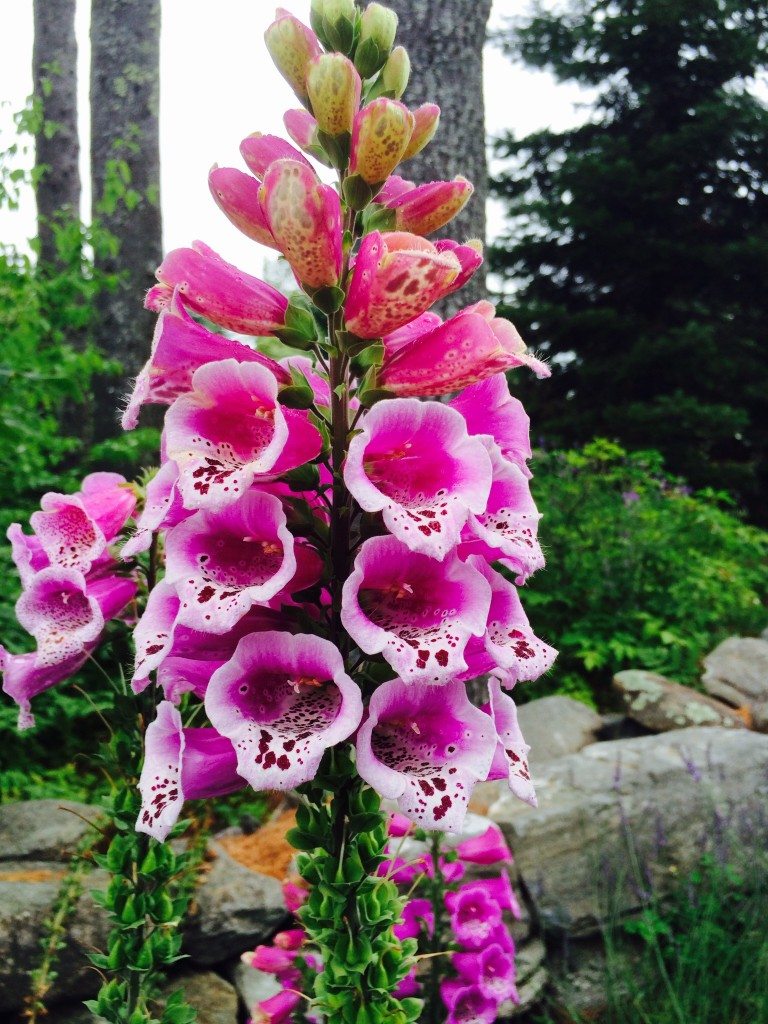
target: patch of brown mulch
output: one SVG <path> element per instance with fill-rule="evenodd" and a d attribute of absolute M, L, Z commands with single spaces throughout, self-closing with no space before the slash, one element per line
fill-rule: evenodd
<path fill-rule="evenodd" d="M 290 864 L 296 851 L 290 846 L 285 837 L 287 831 L 294 826 L 296 817 L 295 810 L 289 809 L 272 818 L 250 835 L 223 836 L 219 841 L 221 845 L 233 859 L 249 869 L 275 878 L 282 882 L 288 875 Z"/>
<path fill-rule="evenodd" d="M 27 870 L 14 870 L 0 871 L 0 882 L 28 882 L 33 883 L 53 881 L 61 879 L 65 873 L 63 870 L 41 869 L 29 869 Z"/>

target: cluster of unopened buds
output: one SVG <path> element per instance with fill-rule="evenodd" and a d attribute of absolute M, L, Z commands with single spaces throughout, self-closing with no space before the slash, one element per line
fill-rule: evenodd
<path fill-rule="evenodd" d="M 438 832 L 430 849 L 425 848 L 426 834 L 396 812 L 389 817 L 388 835 L 406 842 L 391 843 L 378 874 L 394 880 L 409 896 L 404 904 L 401 921 L 394 929 L 398 939 L 417 939 L 420 958 L 394 993 L 401 998 L 417 996 L 426 1001 L 424 1020 L 443 1019 L 448 1024 L 494 1024 L 504 1003 L 519 1003 L 516 985 L 515 943 L 508 923 L 520 919 L 522 913 L 506 867 L 513 858 L 500 830 L 495 825 L 450 847 Z M 277 933 L 269 945 L 260 945 L 240 957 L 245 964 L 275 979 L 276 991 L 251 1008 L 252 1024 L 287 1024 L 312 990 L 311 978 L 324 967 L 305 930 L 298 926 L 307 891 L 299 880 L 288 880 L 283 887 L 286 908 L 299 916 L 295 926 Z M 468 869 L 474 875 L 464 882 Z"/>
<path fill-rule="evenodd" d="M 239 230 L 285 257 L 298 286 L 290 296 L 230 265 L 200 242 L 166 255 L 145 303 L 159 314 L 150 356 L 126 405 L 122 425 L 133 429 L 145 402 L 168 405 L 157 473 L 140 489 L 103 473 L 88 478 L 78 496 L 46 495 L 30 536 L 12 526 L 13 551 L 25 586 L 17 616 L 38 642 L 37 654 L 4 655 L 5 689 L 18 702 L 27 726 L 31 697 L 76 671 L 98 642 L 107 619 L 136 607 L 134 691 L 155 685 L 164 695 L 147 733 L 138 829 L 164 840 L 187 799 L 215 796 L 248 784 L 259 791 L 313 786 L 302 849 L 327 848 L 322 829 L 337 838 L 338 854 L 377 864 L 375 827 L 357 853 L 330 819 L 337 813 L 352 831 L 377 813 L 359 792 L 354 815 L 330 781 L 323 791 L 334 794 L 329 820 L 316 788 L 326 752 L 348 749 L 353 772 L 423 829 L 458 830 L 476 782 L 502 777 L 522 800 L 535 801 L 510 688 L 548 670 L 556 653 L 532 633 L 517 590 L 543 563 L 530 488 L 528 417 L 508 389 L 506 373 L 521 366 L 548 375 L 508 321 L 483 300 L 443 321 L 430 307 L 466 284 L 483 263 L 480 243 L 426 239 L 461 210 L 473 191 L 465 178 L 415 185 L 394 172 L 433 138 L 440 114 L 434 103 L 410 110 L 401 100 L 409 74 L 408 55 L 394 44 L 397 16 L 376 2 L 360 12 L 352 0 L 312 0 L 312 29 L 281 9 L 266 33 L 266 47 L 303 106 L 284 115 L 291 142 L 255 132 L 240 145 L 247 170 L 213 167 L 209 183 L 214 201 Z M 139 495 L 141 507 L 117 563 L 111 550 Z M 488 704 L 473 706 L 464 684 L 488 676 Z M 277 338 L 294 354 L 272 359 L 252 339 Z M 335 170 L 336 185 L 324 183 L 316 164 Z M 185 725 L 190 712 L 208 724 Z"/>

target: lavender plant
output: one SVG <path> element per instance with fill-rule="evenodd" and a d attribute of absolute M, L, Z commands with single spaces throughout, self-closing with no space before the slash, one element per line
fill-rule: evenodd
<path fill-rule="evenodd" d="M 296 792 L 300 804 L 291 838 L 308 895 L 299 916 L 320 961 L 303 1015 L 350 1024 L 405 1024 L 421 1016 L 422 1001 L 401 988 L 413 971 L 417 939 L 402 932 L 403 898 L 381 868 L 388 855 L 384 797 L 424 831 L 459 831 L 476 782 L 504 777 L 519 798 L 535 801 L 510 688 L 547 670 L 556 653 L 532 633 L 517 590 L 544 561 L 536 537 L 538 514 L 530 494 L 528 418 L 507 388 L 506 372 L 521 366 L 548 375 L 509 323 L 482 301 L 443 322 L 429 307 L 465 284 L 483 263 L 480 243 L 426 240 L 468 202 L 473 188 L 464 178 L 415 186 L 394 171 L 428 144 L 438 127 L 439 107 L 428 103 L 411 112 L 400 100 L 408 81 L 408 54 L 394 43 L 397 18 L 378 2 L 361 12 L 351 0 L 314 0 L 311 29 L 281 9 L 266 33 L 266 48 L 303 107 L 284 115 L 291 141 L 255 132 L 240 150 L 250 172 L 215 166 L 210 175 L 211 196 L 237 229 L 286 257 L 300 290 L 289 296 L 226 263 L 201 242 L 167 254 L 145 304 L 159 314 L 151 354 L 127 403 L 122 424 L 132 430 L 144 403 L 168 404 L 158 473 L 140 490 L 141 508 L 118 564 L 111 549 L 135 506 L 137 490 L 111 474 L 89 476 L 77 496 L 46 494 L 29 537 L 16 525 L 11 534 L 25 589 L 16 614 L 38 643 L 37 653 L 4 656 L 5 684 L 29 726 L 31 697 L 73 673 L 99 642 L 107 620 L 140 610 L 132 685 L 142 705 L 164 695 L 147 730 L 135 838 L 123 831 L 106 862 L 116 877 L 108 902 L 118 924 L 103 966 L 118 973 L 93 1008 L 108 1020 L 141 1024 L 152 1019 L 140 978 L 178 956 L 177 912 L 164 887 L 173 872 L 167 845 L 185 799 L 216 796 L 246 786 Z M 208 329 L 204 322 L 249 338 L 270 336 L 303 353 L 276 360 L 254 345 Z M 465 683 L 489 674 L 489 704 L 473 706 Z M 470 1008 L 487 997 L 473 981 L 462 997 Z M 335 172 L 335 185 L 324 184 L 309 157 Z M 127 792 L 118 810 L 121 823 L 131 814 L 133 796 Z M 184 1018 L 172 1005 L 168 1022 Z"/>

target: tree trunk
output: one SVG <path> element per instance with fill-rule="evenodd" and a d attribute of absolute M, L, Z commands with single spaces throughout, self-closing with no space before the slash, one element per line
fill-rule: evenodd
<path fill-rule="evenodd" d="M 402 175 L 419 183 L 439 179 L 449 179 L 461 173 L 475 185 L 475 193 L 463 212 L 440 233 L 457 239 L 478 238 L 485 241 L 485 205 L 487 193 L 487 170 L 483 89 L 483 49 L 492 0 L 385 0 L 386 5 L 396 11 L 399 17 L 398 41 L 407 48 L 412 64 L 412 75 L 404 98 L 411 109 L 425 102 L 435 102 L 441 107 L 441 120 L 437 136 L 418 156 L 404 165 Z M 481 272 L 460 292 L 452 296 L 451 311 L 485 296 L 484 276 Z"/>
<path fill-rule="evenodd" d="M 97 254 L 97 267 L 107 273 L 120 275 L 116 290 L 101 295 L 95 339 L 103 354 L 122 363 L 122 376 L 101 381 L 96 393 L 96 439 L 115 435 L 120 402 L 130 378 L 136 375 L 147 355 L 155 317 L 143 308 L 143 296 L 153 281 L 153 273 L 162 258 L 162 227 L 159 194 L 159 84 L 160 0 L 92 0 L 90 97 L 92 130 L 91 155 L 94 218 L 115 237 L 119 246 L 118 254 Z"/>
<path fill-rule="evenodd" d="M 75 34 L 75 18 L 76 0 L 34 0 L 33 93 L 42 115 L 42 122 L 35 136 L 37 169 L 45 168 L 35 184 L 41 265 L 53 265 L 59 261 L 52 226 L 57 217 L 79 219 L 81 187 L 79 171 L 79 144 L 77 114 L 77 46 Z"/>

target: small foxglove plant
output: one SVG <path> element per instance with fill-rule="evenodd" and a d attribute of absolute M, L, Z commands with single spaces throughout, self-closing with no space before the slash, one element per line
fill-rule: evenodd
<path fill-rule="evenodd" d="M 37 653 L 2 656 L 6 691 L 19 703 L 22 726 L 31 724 L 30 699 L 75 672 L 99 643 L 108 620 L 141 610 L 135 629 L 134 693 L 157 708 L 147 729 L 137 830 L 165 841 L 188 799 L 211 797 L 245 786 L 296 792 L 300 804 L 291 837 L 307 898 L 300 910 L 301 925 L 323 969 L 314 973 L 306 1014 L 349 1024 L 414 1021 L 421 1015 L 420 998 L 405 993 L 417 950 L 395 882 L 382 872 L 388 840 L 382 797 L 424 831 L 459 831 L 476 782 L 505 777 L 516 796 L 535 801 L 510 688 L 549 669 L 556 653 L 532 633 L 517 590 L 543 562 L 530 488 L 528 418 L 507 387 L 507 371 L 524 367 L 543 377 L 549 372 L 489 302 L 478 302 L 444 321 L 430 308 L 465 284 L 483 263 L 480 243 L 426 238 L 449 222 L 471 197 L 472 185 L 463 178 L 417 186 L 394 172 L 429 143 L 438 128 L 439 108 L 429 102 L 412 111 L 401 100 L 410 72 L 407 53 L 394 45 L 397 16 L 376 2 L 361 12 L 352 0 L 312 0 L 311 29 L 281 9 L 265 34 L 268 51 L 301 105 L 283 119 L 291 141 L 255 132 L 240 145 L 247 170 L 213 167 L 209 182 L 213 199 L 238 230 L 285 257 L 298 286 L 290 296 L 230 265 L 200 241 L 166 255 L 145 303 L 159 315 L 149 358 L 126 405 L 122 425 L 131 430 L 144 403 L 167 404 L 159 470 L 140 492 L 141 505 L 118 564 L 114 545 L 134 507 L 137 491 L 112 474 L 93 474 L 76 496 L 46 494 L 30 535 L 12 526 L 11 539 L 24 586 L 17 617 L 37 641 Z M 276 338 L 296 353 L 277 360 L 230 334 Z M 457 892 L 451 914 L 471 916 L 485 897 Z M 489 703 L 474 707 L 465 683 L 488 675 Z"/>
<path fill-rule="evenodd" d="M 486 831 L 448 847 L 445 834 L 417 829 L 407 817 L 397 813 L 389 816 L 388 835 L 402 841 L 390 842 L 377 874 L 396 883 L 406 895 L 400 922 L 392 929 L 398 939 L 418 942 L 416 962 L 394 992 L 400 999 L 417 997 L 422 1001 L 421 1024 L 494 1024 L 504 1004 L 519 1002 L 516 986 L 515 943 L 507 922 L 522 915 L 505 866 L 513 859 L 498 827 L 491 825 Z M 252 1024 L 285 1024 L 298 1018 L 324 964 L 298 920 L 295 926 L 277 933 L 270 945 L 260 945 L 240 957 L 244 963 L 275 980 L 277 990 L 251 1008 Z M 294 914 L 303 906 L 309 894 L 302 885 L 290 880 L 283 885 L 286 905 Z M 484 874 L 464 882 L 468 869 Z"/>

